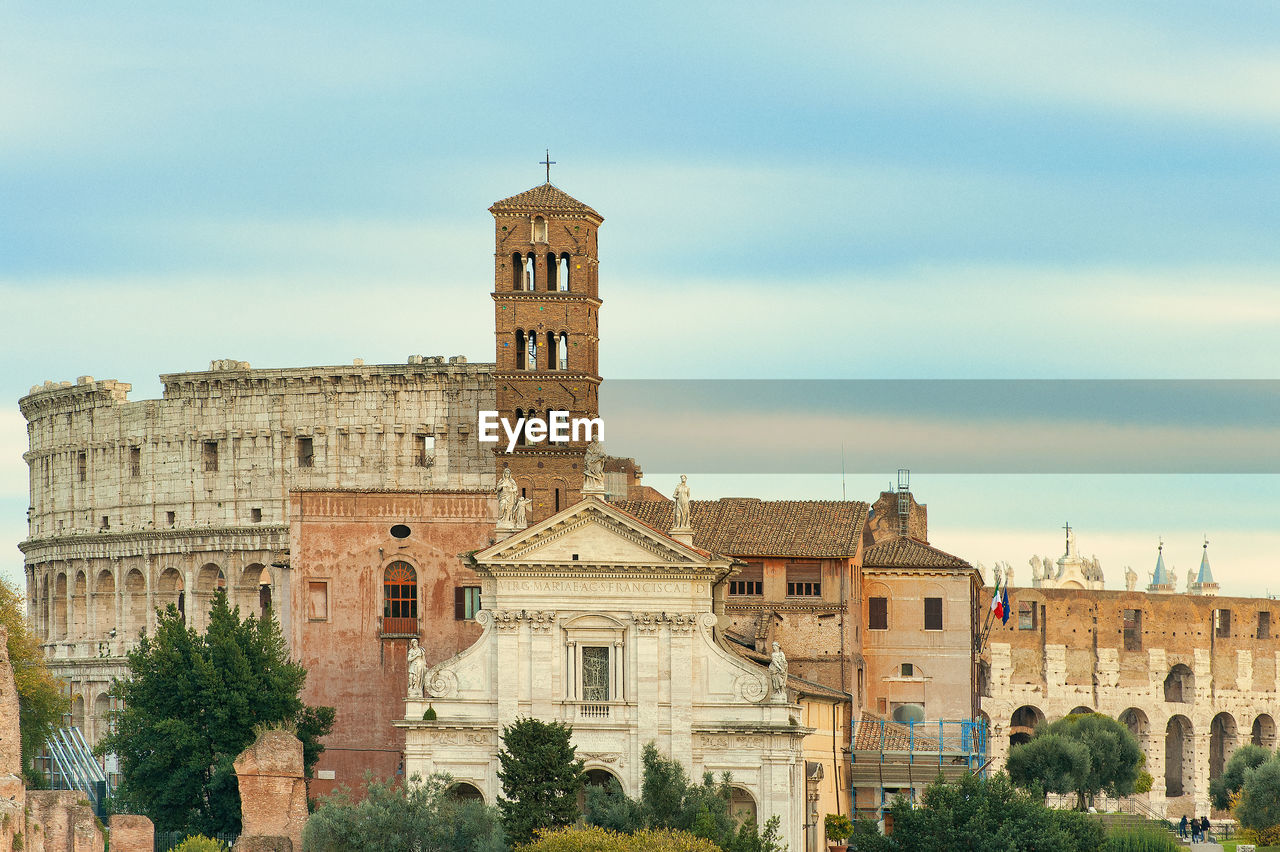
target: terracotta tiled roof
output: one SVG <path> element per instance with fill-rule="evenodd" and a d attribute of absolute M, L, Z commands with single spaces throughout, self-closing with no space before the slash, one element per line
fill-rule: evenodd
<path fill-rule="evenodd" d="M 863 567 L 907 567 L 968 569 L 973 567 L 964 560 L 916 540 L 905 537 L 898 537 L 872 546 L 865 551 L 863 559 Z"/>
<path fill-rule="evenodd" d="M 598 219 L 603 219 L 595 210 L 570 196 L 549 182 L 521 193 L 496 202 L 491 206 L 490 211 L 515 212 L 536 212 L 543 211 L 585 213 Z"/>
<path fill-rule="evenodd" d="M 917 751 L 936 752 L 940 750 L 940 735 L 942 749 L 946 750 L 951 745 L 946 735 L 941 734 L 936 721 L 921 723 L 912 726 L 905 723 L 895 722 L 877 714 L 864 710 L 854 732 L 853 750 L 883 751 Z"/>
<path fill-rule="evenodd" d="M 696 546 L 730 556 L 789 556 L 805 558 L 849 558 L 854 556 L 865 524 L 868 504 L 856 501 L 765 501 L 753 498 L 727 498 L 719 500 L 691 502 L 691 521 Z M 671 526 L 674 503 L 670 500 L 618 501 L 615 505 L 656 529 L 667 530 Z"/>

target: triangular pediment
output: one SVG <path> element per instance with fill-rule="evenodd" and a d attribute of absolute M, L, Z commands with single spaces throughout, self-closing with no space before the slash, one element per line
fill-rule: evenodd
<path fill-rule="evenodd" d="M 633 566 L 666 566 L 698 570 L 712 568 L 713 558 L 652 529 L 625 513 L 596 498 L 589 498 L 577 504 L 476 554 L 475 559 L 481 565 L 510 567 L 521 564 L 543 564 Z"/>

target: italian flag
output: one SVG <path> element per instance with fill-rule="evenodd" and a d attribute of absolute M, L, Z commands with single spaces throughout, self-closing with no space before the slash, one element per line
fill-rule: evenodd
<path fill-rule="evenodd" d="M 1003 604 L 1001 599 L 1000 588 L 998 582 L 993 591 L 991 606 L 991 610 L 995 618 L 1004 619 L 1004 613 Z"/>

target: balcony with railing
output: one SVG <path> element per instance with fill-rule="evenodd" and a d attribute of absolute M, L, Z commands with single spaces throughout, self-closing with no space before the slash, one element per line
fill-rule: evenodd
<path fill-rule="evenodd" d="M 419 619 L 415 617 L 401 617 L 381 616 L 379 620 L 379 633 L 382 638 L 415 638 L 419 636 Z"/>
<path fill-rule="evenodd" d="M 633 717 L 633 705 L 622 701 L 589 701 L 576 700 L 563 702 L 563 719 L 572 724 L 586 723 L 629 724 Z"/>

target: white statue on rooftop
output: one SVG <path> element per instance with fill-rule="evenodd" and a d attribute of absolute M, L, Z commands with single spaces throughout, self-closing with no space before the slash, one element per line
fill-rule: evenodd
<path fill-rule="evenodd" d="M 1137 573 L 1129 566 L 1126 566 L 1125 575 L 1126 591 L 1134 591 L 1137 583 L 1138 577 Z"/>
<path fill-rule="evenodd" d="M 407 655 L 408 681 L 408 698 L 419 698 L 423 697 L 424 680 L 427 670 L 425 659 L 425 653 L 420 646 L 417 638 L 412 638 L 410 643 Z"/>
<path fill-rule="evenodd" d="M 775 696 L 781 695 L 785 701 L 788 672 L 788 663 L 779 643 L 775 641 L 771 644 L 773 650 L 769 666 L 771 694 Z"/>
<path fill-rule="evenodd" d="M 533 502 L 531 498 L 527 497 L 519 497 L 516 504 L 515 521 L 515 526 L 522 529 L 528 527 L 528 512 Z"/>
<path fill-rule="evenodd" d="M 673 494 L 674 501 L 672 530 L 686 530 L 691 528 L 690 499 L 690 490 L 687 484 L 687 476 L 681 474 L 680 481 Z"/>
<path fill-rule="evenodd" d="M 583 491 L 601 493 L 605 491 L 604 467 L 606 456 L 602 443 L 598 440 L 592 440 L 586 448 L 584 458 L 584 482 Z"/>

